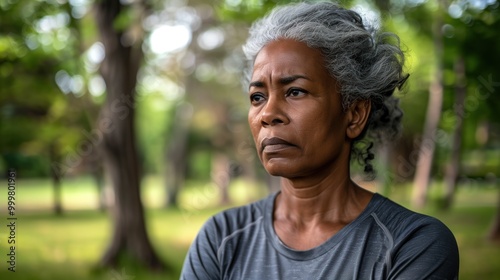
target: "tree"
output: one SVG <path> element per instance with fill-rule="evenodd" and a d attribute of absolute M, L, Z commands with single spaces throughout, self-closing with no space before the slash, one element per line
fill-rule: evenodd
<path fill-rule="evenodd" d="M 445 54 L 443 58 L 447 68 L 453 68 L 453 72 L 447 72 L 453 75 L 451 80 L 449 75 L 444 84 L 445 96 L 449 96 L 447 104 L 451 104 L 451 109 L 447 109 L 447 120 L 451 114 L 454 121 L 450 128 L 446 128 L 446 121 L 442 122 L 445 131 L 449 131 L 451 141 L 445 141 L 444 150 L 449 150 L 444 171 L 444 180 L 445 188 L 441 206 L 445 209 L 449 209 L 452 205 L 459 180 L 461 157 L 463 150 L 463 134 L 465 123 L 471 123 L 471 119 L 476 119 L 473 127 L 477 128 L 477 119 L 496 118 L 492 115 L 487 116 L 483 113 L 489 111 L 494 112 L 492 105 L 496 99 L 489 94 L 485 97 L 478 96 L 477 92 L 484 86 L 490 91 L 494 90 L 491 85 L 484 85 L 486 80 L 484 78 L 485 73 L 494 71 L 489 65 L 499 57 L 491 55 L 493 50 L 498 43 L 497 38 L 491 35 L 498 22 L 494 15 L 498 13 L 498 7 L 492 3 L 474 3 L 467 1 L 460 2 L 454 1 L 448 5 L 448 14 L 441 28 L 444 36 L 444 42 Z M 468 77 L 478 77 L 479 84 Z M 484 42 L 478 47 L 477 42 Z"/>
<path fill-rule="evenodd" d="M 497 65 L 500 63 L 500 56 L 497 51 L 500 47 L 500 39 L 498 36 L 498 31 L 500 27 L 500 8 L 498 3 L 490 3 L 485 7 L 481 7 L 481 9 L 465 11 L 463 17 L 473 19 L 470 21 L 466 21 L 463 43 L 460 47 L 464 55 L 466 66 L 466 76 L 469 77 L 467 84 L 468 90 L 464 107 L 465 109 L 463 119 L 468 123 L 473 122 L 476 126 L 483 121 L 487 120 L 491 127 L 498 127 L 500 118 L 500 95 L 497 94 L 500 87 L 500 78 Z M 490 150 L 500 148 L 500 140 L 493 131 L 479 144 L 476 138 L 471 144 L 470 138 L 466 132 L 462 144 L 467 149 L 478 148 L 482 150 L 486 153 Z M 488 233 L 488 238 L 492 241 L 500 241 L 500 189 L 497 182 L 496 184 L 498 191 L 497 212 L 492 221 L 492 225 Z M 490 172 L 498 177 L 498 166 L 492 169 L 482 171 L 484 176 L 486 172 Z"/>
<path fill-rule="evenodd" d="M 183 51 L 178 51 L 177 55 L 170 64 L 182 62 L 181 57 L 197 61 L 195 65 L 168 72 L 180 73 L 177 78 L 184 87 L 185 91 L 184 97 L 175 110 L 174 119 L 166 150 L 166 167 L 167 197 L 168 205 L 175 206 L 177 194 L 183 185 L 193 162 L 189 160 L 195 152 L 201 152 L 209 155 L 210 178 L 221 194 L 221 203 L 229 203 L 228 189 L 231 177 L 231 163 L 235 158 L 242 159 L 238 155 L 238 149 L 232 139 L 242 135 L 234 135 L 235 131 L 233 127 L 237 126 L 242 122 L 244 114 L 237 114 L 233 112 L 247 110 L 241 104 L 244 97 L 240 95 L 241 89 L 239 81 L 240 62 L 237 58 L 241 53 L 241 45 L 244 40 L 244 28 L 248 28 L 248 23 L 221 21 L 217 14 L 224 16 L 227 11 L 223 10 L 216 10 L 206 5 L 204 1 L 193 0 L 186 3 L 192 7 L 190 16 L 198 23 L 190 27 L 192 40 L 188 47 Z M 242 130 L 240 134 L 246 134 L 248 130 Z M 246 161 L 242 166 L 249 167 Z M 197 118 L 197 122 L 191 121 Z"/>
<path fill-rule="evenodd" d="M 456 59 L 455 66 L 456 86 L 455 93 L 454 112 L 457 117 L 456 119 L 456 123 L 453 130 L 452 135 L 451 153 L 449 161 L 446 167 L 444 180 L 445 186 L 445 194 L 442 207 L 445 209 L 449 209 L 453 203 L 459 175 L 462 141 L 464 106 L 466 96 L 465 63 L 463 58 L 460 54 Z"/>
<path fill-rule="evenodd" d="M 78 98 L 84 89 L 80 85 L 78 43 L 79 30 L 74 19 L 70 15 L 70 3 L 60 4 L 56 2 L 44 3 L 32 1 L 3 2 L 0 6 L 0 17 L 2 21 L 0 40 L 0 110 L 4 112 L 2 116 L 0 153 L 7 166 L 18 170 L 25 178 L 31 176 L 50 176 L 53 183 L 54 212 L 59 215 L 63 211 L 60 186 L 62 177 L 67 170 L 61 170 L 58 165 L 63 159 L 63 154 L 76 146 L 81 137 L 79 130 L 83 122 L 83 100 Z"/>
<path fill-rule="evenodd" d="M 426 119 L 422 139 L 419 150 L 414 180 L 414 194 L 412 202 L 415 207 L 422 208 L 426 203 L 430 177 L 436 142 L 436 133 L 440 119 L 443 101 L 443 73 L 444 69 L 443 62 L 443 54 L 444 50 L 443 41 L 443 37 L 441 29 L 443 24 L 443 10 L 442 3 L 440 0 L 436 14 L 433 18 L 432 36 L 434 41 L 434 46 L 436 58 L 436 65 L 434 78 L 429 88 L 429 95 Z"/>
<path fill-rule="evenodd" d="M 498 195 L 497 210 L 495 215 L 493 219 L 492 225 L 489 231 L 488 236 L 489 240 L 493 241 L 498 242 L 500 241 L 500 190 L 499 188 Z"/>
<path fill-rule="evenodd" d="M 187 163 L 187 159 L 188 155 L 187 150 L 189 127 L 193 113 L 192 105 L 185 103 L 179 104 L 175 110 L 175 114 L 173 124 L 172 123 L 173 128 L 171 132 L 172 136 L 169 144 L 168 145 L 165 159 L 166 163 L 166 189 L 167 196 L 165 200 L 168 207 L 178 207 L 178 193 L 184 184 L 186 175 Z"/>
<path fill-rule="evenodd" d="M 127 17 L 132 12 L 142 11 L 146 9 L 143 2 L 138 3 L 137 7 L 125 6 L 121 0 L 103 0 L 95 3 L 95 12 L 100 39 L 105 48 L 105 57 L 100 68 L 101 74 L 107 84 L 107 92 L 106 101 L 101 110 L 99 123 L 103 139 L 101 147 L 104 153 L 105 168 L 109 175 L 114 190 L 115 202 L 112 209 L 114 226 L 111 243 L 100 262 L 105 266 L 116 266 L 122 256 L 126 255 L 152 269 L 162 269 L 164 266 L 155 252 L 147 235 L 144 216 L 144 211 L 140 197 L 140 180 L 138 156 L 136 146 L 134 119 L 135 114 L 136 88 L 137 76 L 142 60 L 141 31 L 137 24 Z"/>
<path fill-rule="evenodd" d="M 490 34 L 493 26 L 497 7 L 491 2 L 451 1 L 427 2 L 423 4 L 417 4 L 406 1 L 390 4 L 384 0 L 376 0 L 377 5 L 389 12 L 401 11 L 406 23 L 402 28 L 417 27 L 410 30 L 416 32 L 425 38 L 430 37 L 433 42 L 434 61 L 431 73 L 432 80 L 429 84 L 423 77 L 417 77 L 412 73 L 413 82 L 417 78 L 420 85 L 429 85 L 429 94 L 425 124 L 423 133 L 417 146 L 408 156 L 410 160 L 410 171 L 415 166 L 413 205 L 418 208 L 426 204 L 430 180 L 433 175 L 439 177 L 445 161 L 449 164 L 444 168 L 446 188 L 442 206 L 449 207 L 452 203 L 459 174 L 460 156 L 462 152 L 462 134 L 464 122 L 470 123 L 470 119 L 484 118 L 484 111 L 478 109 L 489 105 L 470 94 L 482 89 L 483 85 L 469 82 L 466 77 L 483 77 L 489 66 L 480 62 L 494 59 L 490 47 L 497 43 L 493 42 L 478 45 L 478 41 L 493 41 L 484 35 Z M 445 121 L 440 117 L 443 111 L 447 113 Z M 415 92 L 415 83 L 411 84 L 412 96 Z M 489 58 L 477 58 L 478 54 L 484 54 Z M 425 59 L 426 55 L 420 54 L 419 60 Z M 407 108 L 410 114 L 414 114 L 413 110 Z M 405 36 L 403 32 L 398 32 L 396 26 L 396 32 Z M 420 63 L 419 68 L 426 67 Z M 450 72 L 453 64 L 455 70 Z M 449 120 L 454 120 L 451 126 Z M 413 156 L 418 153 L 418 157 Z"/>

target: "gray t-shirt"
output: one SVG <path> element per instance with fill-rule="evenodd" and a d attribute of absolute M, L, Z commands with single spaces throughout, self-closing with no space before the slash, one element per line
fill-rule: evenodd
<path fill-rule="evenodd" d="M 181 279 L 242 279 L 246 280 L 291 279 L 412 279 L 458 279 L 459 257 L 456 240 L 448 228 L 437 219 L 413 212 L 376 193 L 365 210 L 353 221 L 321 245 L 310 250 L 300 251 L 289 248 L 281 242 L 274 230 L 272 220 L 274 202 L 276 193 L 264 199 L 245 206 L 224 211 L 216 215 L 206 222 L 191 246 L 183 266 Z"/>

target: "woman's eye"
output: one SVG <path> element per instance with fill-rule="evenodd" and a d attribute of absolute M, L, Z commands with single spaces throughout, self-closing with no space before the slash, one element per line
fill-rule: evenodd
<path fill-rule="evenodd" d="M 307 92 L 304 90 L 293 88 L 289 90 L 286 95 L 288 97 L 298 97 L 306 94 Z"/>
<path fill-rule="evenodd" d="M 255 93 L 250 95 L 250 101 L 252 104 L 257 103 L 258 103 L 264 100 L 264 98 L 263 94 L 259 93 Z"/>

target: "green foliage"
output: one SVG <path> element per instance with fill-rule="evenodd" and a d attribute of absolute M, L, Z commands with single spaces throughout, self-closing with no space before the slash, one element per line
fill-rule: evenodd
<path fill-rule="evenodd" d="M 248 22 L 250 23 L 266 14 L 267 13 L 277 6 L 286 4 L 291 3 L 304 2 L 299 0 L 250 0 L 246 1 L 242 0 L 222 0 L 220 4 L 217 7 L 217 14 L 219 18 L 223 21 L 232 22 L 239 21 Z M 341 1 L 343 5 L 350 6 L 353 1 L 351 0 L 345 0 Z M 309 2 L 315 2 L 314 0 Z"/>
<path fill-rule="evenodd" d="M 169 129 L 168 124 L 171 123 L 172 112 L 174 103 L 166 101 L 162 94 L 158 92 L 147 93 L 141 94 L 142 98 L 137 103 L 137 116 L 136 120 L 138 135 L 138 142 L 141 149 L 144 169 L 145 173 L 151 173 L 156 174 L 165 172 L 165 166 L 164 162 L 166 154 L 165 148 L 169 138 Z"/>
<path fill-rule="evenodd" d="M 7 167 L 16 167 L 25 175 L 46 176 L 50 169 L 50 161 L 60 156 L 62 151 L 76 145 L 79 138 L 72 126 L 80 121 L 79 111 L 69 107 L 80 105 L 72 99 L 81 92 L 77 83 L 73 84 L 73 93 L 69 93 L 70 87 L 66 78 L 66 89 L 61 88 L 56 74 L 62 69 L 75 75 L 80 72 L 77 38 L 78 34 L 75 23 L 71 16 L 71 6 L 67 3 L 59 3 L 55 1 L 2 1 L 0 8 L 0 17 L 2 21 L 2 29 L 0 33 L 0 101 L 1 126 L 0 131 L 0 153 Z M 29 158 L 34 164 L 20 164 L 16 159 Z M 41 161 L 45 164 L 35 164 Z"/>
<path fill-rule="evenodd" d="M 206 150 L 199 150 L 191 153 L 189 160 L 190 164 L 188 170 L 187 176 L 195 180 L 210 181 L 211 163 L 211 153 Z"/>
<path fill-rule="evenodd" d="M 129 7 L 127 7 L 121 11 L 115 19 L 113 23 L 113 27 L 115 30 L 123 32 L 129 28 L 135 20 L 136 16 L 135 10 Z"/>
<path fill-rule="evenodd" d="M 399 35 L 406 48 L 408 70 L 411 74 L 406 94 L 402 96 L 401 104 L 405 112 L 404 123 L 404 132 L 407 138 L 418 137 L 425 121 L 425 111 L 430 84 L 435 74 L 437 64 L 432 29 L 437 28 L 444 44 L 442 63 L 443 71 L 444 100 L 439 130 L 442 134 L 437 142 L 436 159 L 434 169 L 434 176 L 441 175 L 450 155 L 452 133 L 459 123 L 464 123 L 462 152 L 465 156 L 470 150 L 481 148 L 499 149 L 498 135 L 494 132 L 500 125 L 498 111 L 500 100 L 498 92 L 500 77 L 496 68 L 500 58 L 497 51 L 500 47 L 500 37 L 496 36 L 499 26 L 499 3 L 495 1 L 484 3 L 484 7 L 477 8 L 480 3 L 469 1 L 450 1 L 446 2 L 432 1 L 403 1 L 397 2 L 375 1 L 381 8 L 385 7 L 384 26 Z M 467 93 L 463 115 L 455 115 L 455 92 L 459 82 L 454 68 L 458 57 L 463 57 L 465 61 L 466 78 L 465 85 Z M 477 137 L 478 133 L 484 135 L 484 143 Z M 479 168 L 485 171 L 490 169 L 485 165 Z M 472 174 L 463 174 L 477 177 L 477 170 Z M 478 172 L 484 174 L 488 172 Z"/>
<path fill-rule="evenodd" d="M 229 21 L 240 21 L 251 22 L 260 17 L 261 17 L 268 12 L 277 5 L 295 2 L 299 2 L 300 1 L 288 0 L 252 0 L 248 1 L 234 0 L 225 0 L 220 4 L 217 10 L 218 15 L 222 20 Z"/>

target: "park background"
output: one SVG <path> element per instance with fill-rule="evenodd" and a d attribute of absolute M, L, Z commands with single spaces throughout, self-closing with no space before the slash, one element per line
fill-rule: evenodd
<path fill-rule="evenodd" d="M 258 162 L 246 122 L 249 99 L 239 83 L 243 66 L 241 47 L 251 22 L 278 4 L 293 1 L 243 0 L 38 0 L 28 1 L 0 0 L 0 267 L 0 279 L 178 279 L 186 251 L 204 221 L 220 210 L 257 200 L 276 190 L 278 179 L 267 176 Z M 402 136 L 395 142 L 376 146 L 376 178 L 367 178 L 354 161 L 352 167 L 354 179 L 368 189 L 379 192 L 411 209 L 438 217 L 454 231 L 461 253 L 460 279 L 500 279 L 500 69 L 500 2 L 493 0 L 353 0 L 340 2 L 360 12 L 366 21 L 398 34 L 407 56 L 406 71 L 411 74 L 406 88 L 397 93 L 405 112 Z M 15 169 L 16 272 L 8 272 L 8 172 Z"/>

